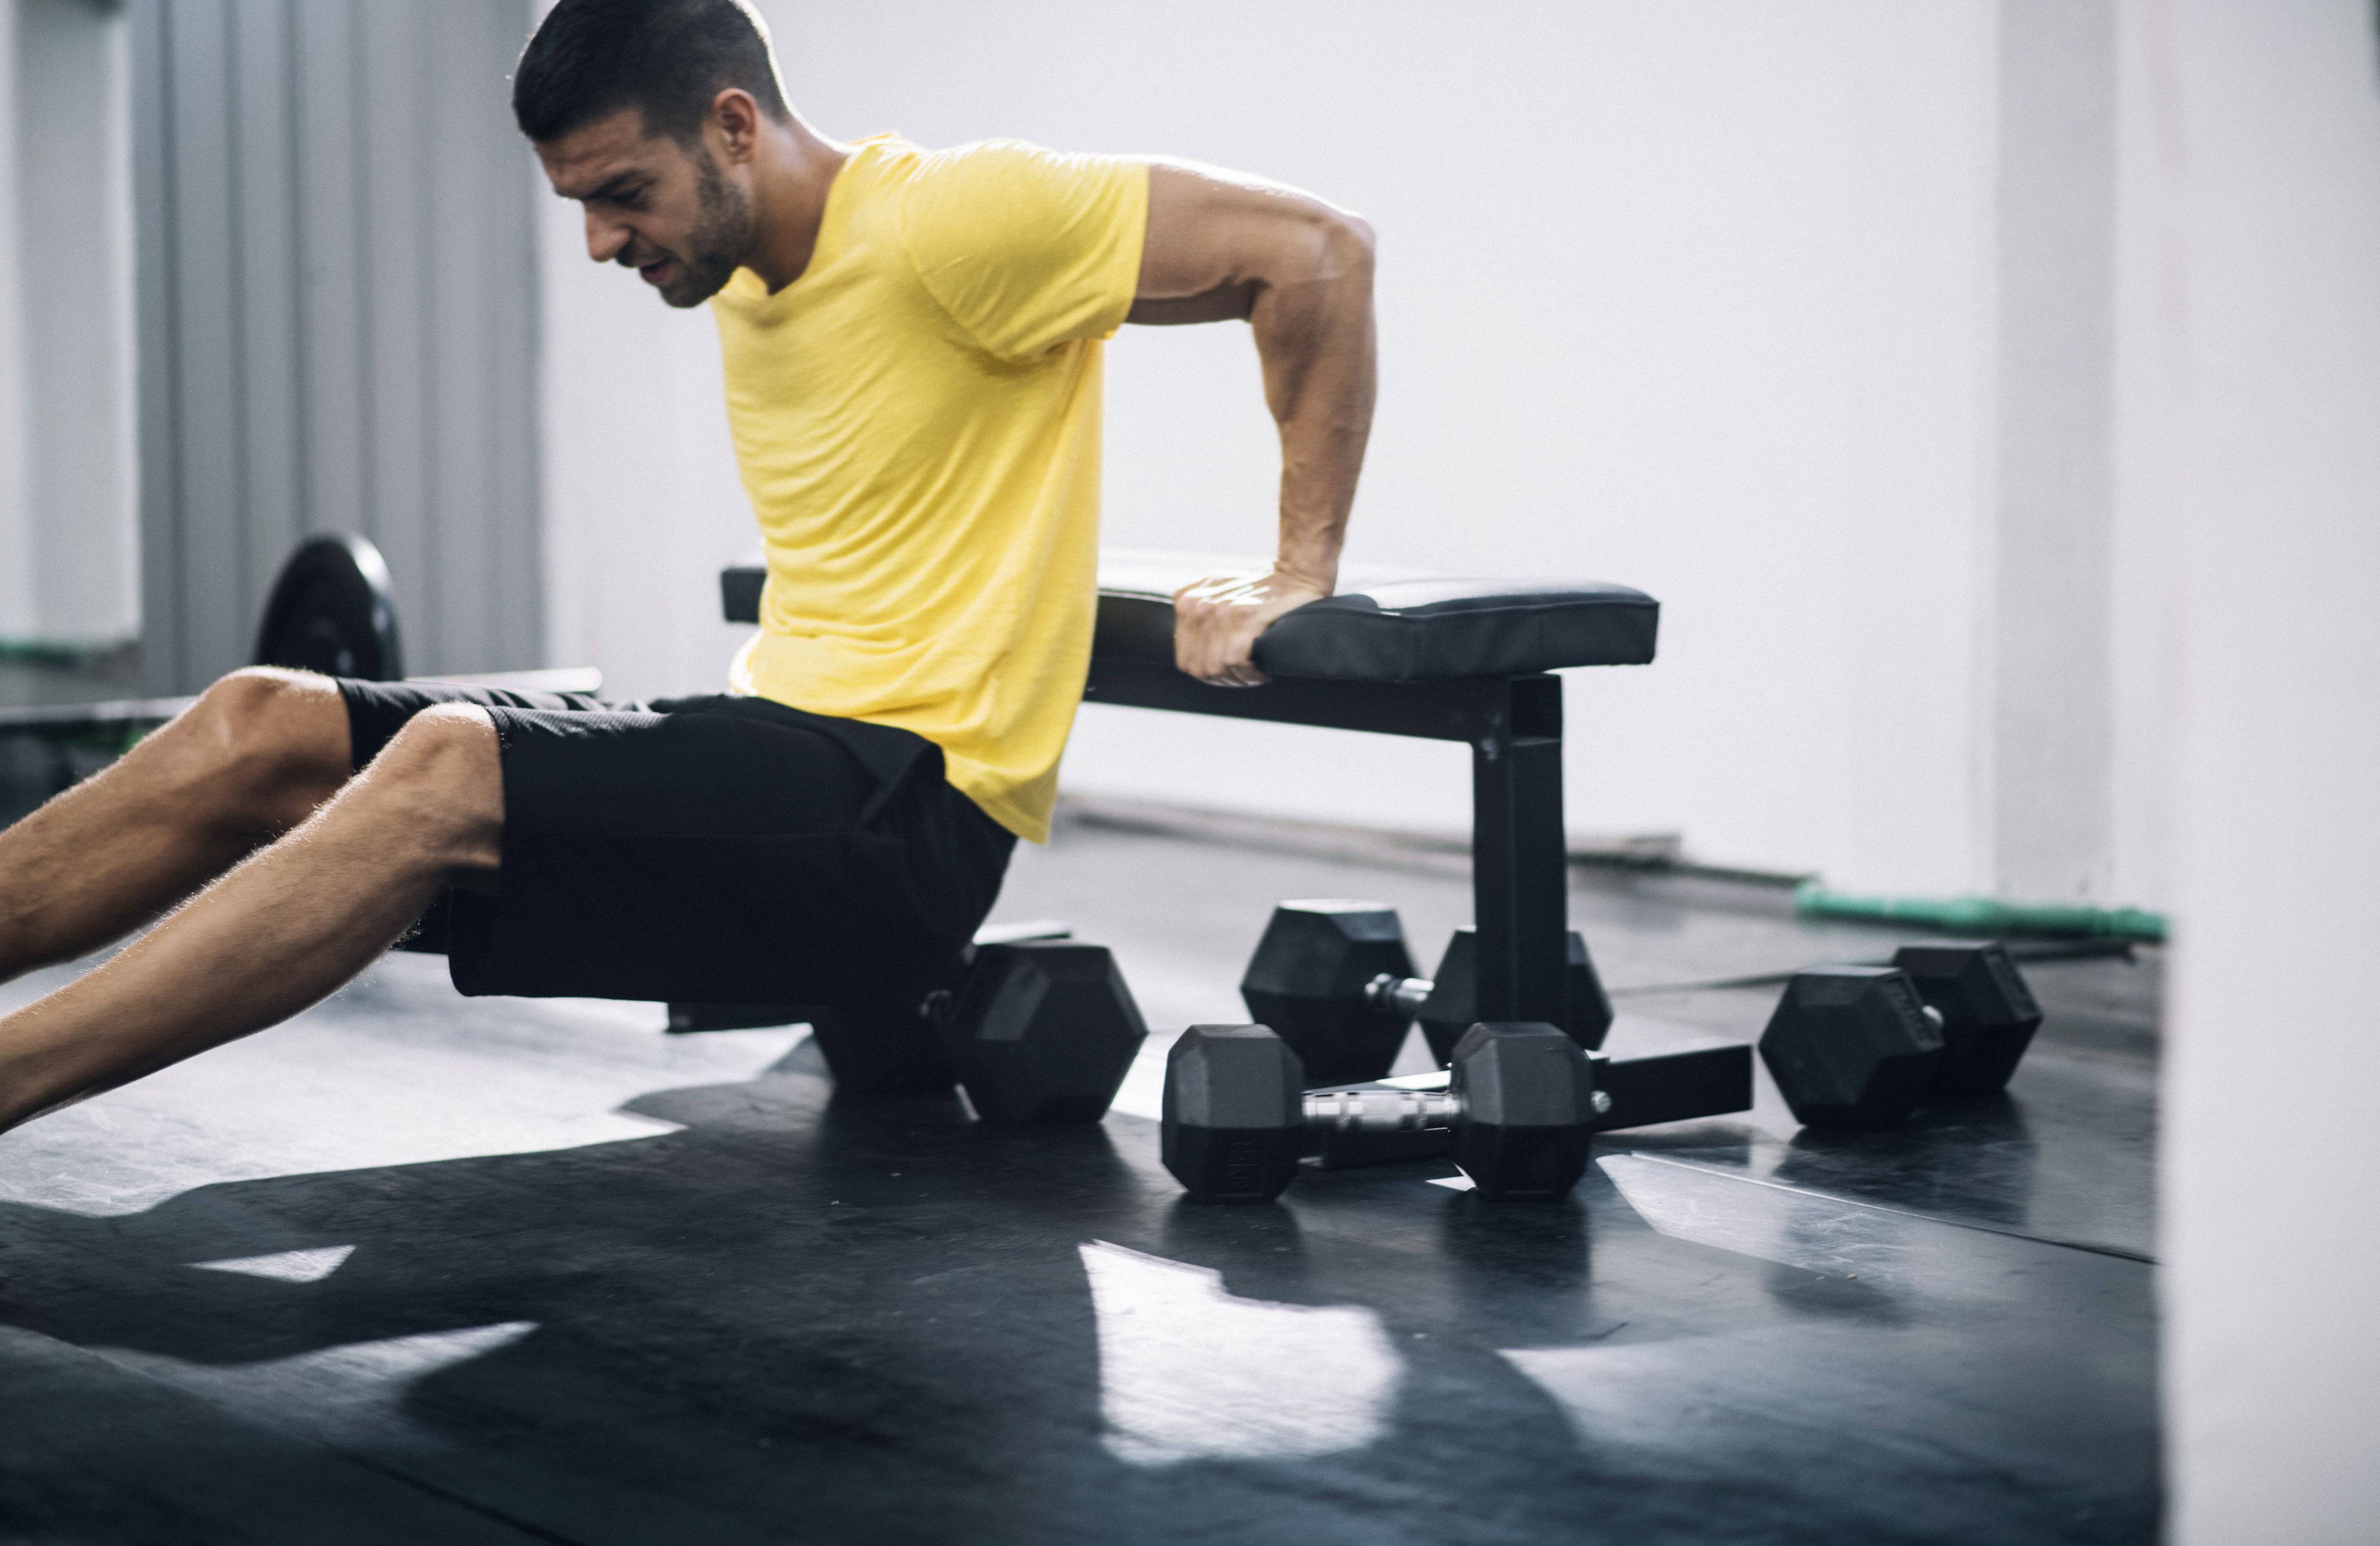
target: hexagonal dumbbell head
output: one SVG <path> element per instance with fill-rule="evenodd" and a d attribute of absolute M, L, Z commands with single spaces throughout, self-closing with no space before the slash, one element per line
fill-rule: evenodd
<path fill-rule="evenodd" d="M 1456 1121 L 1453 1159 L 1481 1194 L 1492 1199 L 1555 1199 L 1568 1195 L 1585 1171 L 1595 1117 L 1593 1073 L 1583 1050 L 1561 1029 L 1543 1023 L 1488 1023 L 1472 1026 L 1453 1049 L 1449 1085 L 1463 1112 Z"/>
<path fill-rule="evenodd" d="M 1581 933 L 1572 930 L 1567 936 L 1568 950 L 1566 968 L 1569 1016 L 1562 1026 L 1575 1042 L 1588 1051 L 1600 1050 L 1616 1016 Z"/>
<path fill-rule="evenodd" d="M 826 1061 L 839 1096 L 868 1097 L 948 1092 L 957 1078 L 942 1039 L 942 1020 L 966 980 L 974 952 L 970 948 L 953 956 L 928 980 L 871 1000 L 815 1007 L 808 1011 L 814 1044 Z"/>
<path fill-rule="evenodd" d="M 1416 1016 L 1437 1061 L 1443 1066 L 1451 1061 L 1454 1047 L 1472 1024 L 1478 1022 L 1475 929 L 1466 926 L 1457 930 L 1439 965 L 1431 992 Z M 1573 930 L 1568 933 L 1566 975 L 1569 1012 L 1562 1027 L 1580 1046 L 1599 1051 L 1614 1019 L 1613 1011 L 1581 933 Z"/>
<path fill-rule="evenodd" d="M 1941 1014 L 1947 1052 L 1931 1094 L 1939 1097 L 1963 1097 L 1990 1094 L 2004 1088 L 2022 1057 L 2044 1015 L 2005 947 L 1998 942 L 1941 941 L 1904 946 L 1895 955 L 1894 965 L 1909 974 L 1924 1001 Z"/>
<path fill-rule="evenodd" d="M 1935 1078 L 1945 1054 L 1945 1041 L 1907 974 L 1895 968 L 1823 967 L 1804 969 L 1791 979 L 1758 1044 L 1761 1054 L 1798 1121 L 1815 1127 L 1884 1128 L 1904 1124 Z"/>
<path fill-rule="evenodd" d="M 1305 1074 L 1295 1053 L 1281 1038 L 1263 1026 L 1194 1026 L 1176 1041 L 1168 1056 L 1161 1120 L 1161 1161 L 1194 1199 L 1204 1201 L 1268 1201 L 1278 1196 L 1295 1174 L 1305 1133 L 1302 1100 Z"/>
<path fill-rule="evenodd" d="M 1140 1014 L 1107 949 L 1069 941 L 987 945 L 979 950 L 942 1035 L 953 1066 L 980 1119 L 1006 1125 L 1096 1122 L 1105 1114 L 1147 1033 Z"/>
<path fill-rule="evenodd" d="M 928 1011 L 928 992 L 916 990 L 864 1003 L 816 1007 L 808 1011 L 814 1043 L 827 1064 L 838 1095 L 866 1097 L 949 1092 L 956 1077 L 938 1026 Z"/>
<path fill-rule="evenodd" d="M 1367 1003 L 1364 988 L 1378 975 L 1410 978 L 1415 971 L 1396 912 L 1378 903 L 1341 899 L 1286 901 L 1272 915 L 1240 985 L 1251 1019 L 1272 1029 L 1297 1053 L 1308 1077 L 1318 1085 L 1361 1082 L 1384 1077 L 1392 1065 L 1407 1029 L 1401 1013 Z"/>

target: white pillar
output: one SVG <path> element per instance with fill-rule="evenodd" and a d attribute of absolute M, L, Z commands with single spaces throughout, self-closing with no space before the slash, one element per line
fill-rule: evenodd
<path fill-rule="evenodd" d="M 2000 9 L 1997 501 L 1986 567 L 1994 603 L 1986 610 L 1981 724 L 1992 891 L 2025 902 L 2107 901 L 2113 828 L 2112 584 L 2115 112 L 2115 24 L 2111 0 L 2006 0 Z"/>
<path fill-rule="evenodd" d="M 101 0 L 0 0 L 0 639 L 85 646 L 123 641 L 138 633 L 137 470 L 133 415 L 128 64 L 122 10 Z"/>
<path fill-rule="evenodd" d="M 139 627 L 128 41 L 123 8 L 108 0 L 18 0 L 18 196 L 24 353 L 27 364 L 25 494 L 36 559 L 39 632 L 45 640 L 69 644 L 105 644 L 131 639 Z"/>
<path fill-rule="evenodd" d="M 25 350 L 18 198 L 19 160 L 18 86 L 19 48 L 17 3 L 0 4 L 0 644 L 28 640 L 37 634 L 37 559 L 28 504 Z"/>
<path fill-rule="evenodd" d="M 2380 822 L 2373 809 L 2380 750 L 2380 56 L 2369 0 L 2129 0 L 2141 111 L 2128 116 L 2155 150 L 2141 216 L 2159 305 L 2153 368 L 2127 374 L 2158 393 L 2144 421 L 2175 464 L 2179 732 L 2173 810 L 2179 932 L 2166 1071 L 2161 1239 L 2166 1269 L 2166 1394 L 2174 1538 L 2182 1546 L 2324 1546 L 2380 1538 L 2380 1341 L 2372 1305 L 2380 1276 L 2380 1171 L 2371 1160 L 2374 1090 L 2380 1090 L 2380 1009 L 2371 974 L 2380 931 Z"/>

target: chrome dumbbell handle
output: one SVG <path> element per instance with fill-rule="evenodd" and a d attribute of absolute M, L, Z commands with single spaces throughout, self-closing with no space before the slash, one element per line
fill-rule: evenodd
<path fill-rule="evenodd" d="M 1425 1002 L 1435 990 L 1433 980 L 1415 978 L 1399 978 L 1390 973 L 1381 973 L 1373 978 L 1364 988 L 1366 1002 L 1374 1009 L 1394 1012 L 1408 1019 L 1417 1016 Z"/>
<path fill-rule="evenodd" d="M 1456 1120 L 1461 1109 L 1460 1099 L 1445 1089 L 1416 1090 L 1374 1085 L 1308 1091 L 1303 1097 L 1304 1116 L 1309 1128 L 1328 1132 L 1354 1133 L 1410 1132 L 1447 1127 Z"/>

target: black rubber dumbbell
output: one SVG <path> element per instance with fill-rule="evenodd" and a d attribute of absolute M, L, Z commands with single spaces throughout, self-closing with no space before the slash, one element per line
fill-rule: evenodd
<path fill-rule="evenodd" d="M 1467 926 L 1456 930 L 1433 978 L 1398 978 L 1383 972 L 1365 985 L 1368 1002 L 1391 1006 L 1403 1016 L 1418 1021 L 1434 1055 L 1441 1066 L 1450 1061 L 1454 1045 L 1471 1024 L 1478 1022 L 1476 930 Z M 1563 1028 L 1579 1045 L 1592 1052 L 1601 1049 L 1615 1016 L 1582 935 L 1573 930 L 1567 936 L 1566 984 L 1569 1012 Z"/>
<path fill-rule="evenodd" d="M 924 1035 L 919 1029 L 947 1017 L 948 1005 L 934 995 L 955 995 L 978 948 L 989 945 L 1072 938 L 1072 926 L 1060 920 L 1035 919 L 987 925 L 977 931 L 970 943 L 923 985 L 912 985 L 890 995 L 832 1007 L 790 1003 L 674 1002 L 667 1004 L 666 1029 L 672 1034 L 811 1024 L 815 1035 L 821 1030 L 821 1016 L 837 1027 L 848 1027 L 848 1034 L 827 1033 L 839 1042 L 863 1036 L 896 1046 L 908 1042 L 917 1055 L 904 1058 L 879 1048 L 872 1063 L 856 1051 L 850 1059 L 839 1061 L 833 1050 L 826 1053 L 832 1069 L 850 1062 L 850 1078 L 838 1072 L 838 1083 L 859 1093 L 949 1088 L 956 1080 L 940 1058 L 938 1035 Z M 874 1065 L 883 1065 L 884 1074 L 872 1079 L 868 1073 Z"/>
<path fill-rule="evenodd" d="M 1417 978 L 1396 909 L 1371 900 L 1323 899 L 1284 902 L 1275 908 L 1243 979 L 1240 991 L 1253 1020 L 1275 1029 L 1296 1052 L 1317 1084 L 1352 1083 L 1378 1078 L 1391 1068 L 1412 1021 L 1418 1016 L 1438 1063 L 1448 1064 L 1456 1041 L 1477 1019 L 1475 931 L 1458 929 L 1434 979 Z M 1599 1049 L 1613 1016 L 1582 937 L 1573 931 L 1569 936 L 1570 1011 L 1563 1027 L 1583 1048 Z"/>
<path fill-rule="evenodd" d="M 942 1048 L 978 1117 L 1005 1125 L 1096 1123 L 1106 1113 L 1148 1033 L 1141 1015 L 1108 949 L 1061 940 L 981 946 L 940 1026 Z"/>
<path fill-rule="evenodd" d="M 1136 1005 L 1108 950 L 1069 941 L 1064 924 L 1036 923 L 993 927 L 928 981 L 873 1000 L 831 1005 L 672 1004 L 669 1029 L 679 1032 L 807 1022 L 841 1094 L 869 1096 L 941 1093 L 959 1083 L 982 1118 L 1002 1124 L 1090 1122 L 1103 1116 L 1147 1033 Z"/>
<path fill-rule="evenodd" d="M 1939 1014 L 1947 1049 L 1929 1095 L 1937 1099 L 1989 1095 L 2007 1086 L 2042 1021 L 2043 1012 L 2007 949 L 1999 942 L 1940 941 L 1903 946 L 1896 953 L 1892 964 L 1908 973 L 1924 1001 Z"/>
<path fill-rule="evenodd" d="M 1274 909 L 1239 987 L 1252 1020 L 1277 1032 L 1296 1053 L 1307 1077 L 1319 1085 L 1375 1079 L 1390 1071 L 1405 1038 L 1410 1017 L 1398 1006 L 1372 1002 L 1366 986 L 1379 976 L 1410 977 L 1414 968 L 1396 910 L 1379 903 L 1343 899 L 1285 901 Z"/>
<path fill-rule="evenodd" d="M 947 1092 L 957 1079 L 942 1046 L 940 1027 L 975 955 L 970 947 L 924 983 L 871 999 L 828 1005 L 761 1003 L 674 1002 L 667 1006 L 667 1031 L 679 1034 L 807 1024 L 840 1093 L 865 1097 Z"/>
<path fill-rule="evenodd" d="M 1266 1202 L 1286 1188 L 1309 1141 L 1330 1132 L 1449 1130 L 1452 1159 L 1484 1197 L 1544 1200 L 1567 1196 L 1583 1174 L 1596 1121 L 1609 1102 L 1598 1100 L 1586 1053 L 1560 1029 L 1541 1023 L 1476 1024 L 1457 1042 L 1446 1090 L 1305 1090 L 1303 1064 L 1286 1041 L 1263 1026 L 1192 1027 L 1169 1054 L 1161 1127 L 1162 1161 L 1196 1200 Z"/>
<path fill-rule="evenodd" d="M 978 931 L 972 943 L 925 982 L 873 1000 L 780 1010 L 780 1019 L 747 1022 L 771 1024 L 806 1020 L 840 1093 L 865 1097 L 947 1092 L 961 1077 L 945 1044 L 946 1029 L 982 949 L 997 944 L 1071 940 L 1071 927 L 1060 921 L 1034 920 L 990 926 Z M 680 1007 L 733 1010 L 735 1006 L 672 1006 L 672 1029 L 714 1028 L 679 1026 Z"/>
<path fill-rule="evenodd" d="M 2040 1022 L 2041 1012 L 2003 946 L 1996 943 L 1943 942 L 1903 947 L 1890 967 L 1820 967 L 1801 971 L 1790 982 L 1758 1044 L 1761 1054 L 1797 1120 L 1816 1127 L 1886 1128 L 1901 1126 L 1926 1100 L 1986 1093 L 2005 1086 Z"/>

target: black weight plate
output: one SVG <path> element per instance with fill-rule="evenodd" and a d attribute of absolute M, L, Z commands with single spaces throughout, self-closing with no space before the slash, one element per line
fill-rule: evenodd
<path fill-rule="evenodd" d="M 403 676 L 401 643 L 389 572 L 377 548 L 364 536 L 341 533 L 315 537 L 302 543 L 283 567 L 268 601 L 258 638 L 254 663 L 304 669 L 332 676 L 368 680 L 395 680 Z"/>

